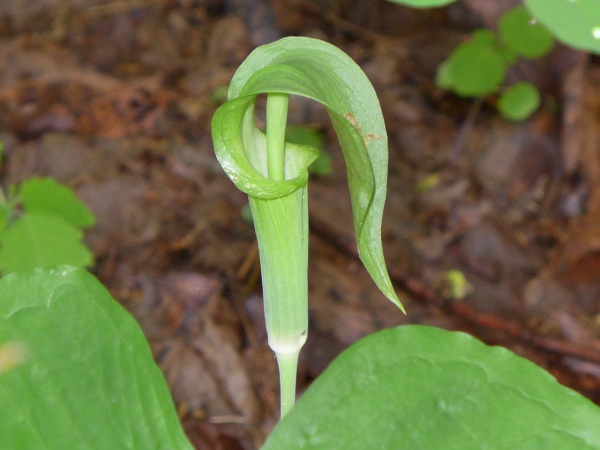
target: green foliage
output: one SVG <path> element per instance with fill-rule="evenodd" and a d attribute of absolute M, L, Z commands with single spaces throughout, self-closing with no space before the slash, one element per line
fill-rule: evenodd
<path fill-rule="evenodd" d="M 451 89 L 461 96 L 477 97 L 493 92 L 504 80 L 507 66 L 504 55 L 499 50 L 495 42 L 482 39 L 475 38 L 458 46 L 441 66 L 437 81 L 439 86 L 447 89 Z"/>
<path fill-rule="evenodd" d="M 43 269 L 7 275 L 0 280 L 0 405 L 0 448 L 8 450 L 53 449 L 192 449 L 182 430 L 166 384 L 140 328 L 132 316 L 118 304 L 98 281 L 82 269 L 62 267 L 55 269 Z"/>
<path fill-rule="evenodd" d="M 551 35 L 545 28 L 535 21 L 525 8 L 519 6 L 511 9 L 504 14 L 499 22 L 499 37 L 488 30 L 480 29 L 473 32 L 470 40 L 459 45 L 439 67 L 436 80 L 439 87 L 452 90 L 461 96 L 470 97 L 486 96 L 497 92 L 504 81 L 508 67 L 516 61 L 518 57 L 537 58 L 545 55 L 552 49 L 554 41 Z M 499 101 L 500 105 L 499 110 L 509 120 L 524 120 L 538 108 L 540 100 L 539 91 L 530 83 L 518 83 L 506 91 Z M 514 98 L 521 94 L 527 96 L 520 100 Z"/>
<path fill-rule="evenodd" d="M 376 333 L 352 346 L 336 359 L 276 428 L 263 449 L 437 449 L 526 448 L 589 449 L 600 448 L 600 410 L 588 400 L 557 383 L 548 373 L 505 349 L 488 347 L 468 335 L 421 326 L 405 326 Z M 192 449 L 180 426 L 165 382 L 136 321 L 84 270 L 64 266 L 9 274 L 0 280 L 0 407 L 0 448 L 13 450 L 90 448 L 123 449 Z M 253 103 L 258 92 L 303 94 L 325 103 L 339 136 L 348 165 L 355 218 L 362 219 L 355 228 L 360 249 L 366 243 L 374 246 L 364 262 L 384 272 L 372 274 L 383 290 L 392 289 L 380 252 L 380 230 L 365 229 L 380 224 L 385 192 L 387 149 L 379 104 L 367 79 L 348 57 L 330 45 L 309 39 L 291 37 L 255 51 L 236 74 L 228 100 L 213 117 L 213 137 L 220 162 L 235 184 L 250 195 L 261 253 L 261 266 L 268 267 L 264 287 L 279 290 L 277 294 L 295 295 L 298 269 L 306 276 L 304 255 L 289 253 L 287 248 L 305 250 L 307 236 L 306 169 L 316 156 L 315 148 L 287 143 L 284 148 L 284 180 L 275 181 L 266 176 L 265 135 L 254 126 Z M 300 317 L 300 328 L 285 314 L 303 315 L 294 304 L 275 312 L 277 325 L 290 325 L 293 339 L 300 340 L 304 317 Z M 33 202 L 34 211 L 20 217 L 31 222 L 52 213 L 54 201 L 48 198 Z M 297 358 L 296 348 L 285 348 L 286 329 L 282 330 L 284 341 L 277 354 L 279 362 Z M 90 222 L 88 215 L 70 211 L 66 219 L 56 215 L 66 224 Z M 13 194 L 2 205 L 13 206 Z M 62 191 L 58 198 L 71 198 Z M 286 363 L 287 372 L 296 365 Z"/>
<path fill-rule="evenodd" d="M 237 187 L 248 194 L 259 244 L 269 342 L 278 357 L 282 387 L 282 421 L 265 445 L 264 449 L 464 448 L 501 447 L 538 447 L 543 443 L 557 444 L 557 448 L 584 448 L 600 441 L 600 412 L 589 401 L 563 387 L 541 369 L 503 349 L 492 349 L 465 335 L 424 327 L 405 327 L 380 333 L 350 348 L 309 390 L 292 410 L 297 354 L 306 336 L 306 275 L 307 205 L 306 201 L 307 167 L 315 158 L 312 148 L 289 143 L 271 144 L 269 133 L 275 127 L 280 140 L 288 102 L 282 93 L 303 95 L 324 103 L 335 127 L 347 161 L 357 241 L 362 252 L 365 242 L 380 247 L 380 220 L 385 193 L 385 183 L 387 158 L 378 158 L 374 146 L 384 140 L 385 132 L 378 103 L 364 74 L 342 53 L 322 42 L 301 38 L 288 38 L 255 50 L 237 71 L 230 86 L 229 99 L 213 116 L 213 139 L 218 160 Z M 506 63 L 516 58 L 515 49 L 504 46 L 489 31 L 479 31 L 447 66 L 446 81 L 457 87 L 455 61 L 471 58 L 470 63 L 481 66 L 483 60 L 503 77 Z M 253 103 L 257 95 L 265 92 L 285 108 L 275 110 L 275 121 L 270 121 L 267 105 L 267 138 L 254 124 Z M 469 289 L 463 274 L 452 270 L 446 275 L 454 298 L 462 298 Z M 363 261 L 377 282 L 377 272 L 363 253 Z M 389 281 L 386 271 L 378 283 L 385 293 Z M 565 418 L 561 411 L 564 404 L 574 413 Z M 377 215 L 369 220 L 370 208 L 377 207 Z M 503 103 L 511 110 L 511 93 Z M 376 262 L 385 270 L 382 257 L 376 255 Z M 387 156 L 385 146 L 376 148 Z M 483 80 L 474 92 L 481 93 Z M 509 17 L 507 28 L 515 27 Z"/>
<path fill-rule="evenodd" d="M 597 0 L 524 0 L 525 4 L 537 22 L 538 20 L 562 42 L 577 49 L 586 50 L 596 54 L 600 54 L 600 8 Z M 444 6 L 455 2 L 457 0 L 387 0 L 391 2 L 419 8 Z M 529 31 L 525 30 L 525 40 L 529 39 L 527 35 Z M 548 41 L 545 37 L 541 41 Z M 531 50 L 526 48 L 526 52 Z"/>
<path fill-rule="evenodd" d="M 376 333 L 358 342 L 342 353 L 308 389 L 292 411 L 277 425 L 262 450 L 339 449 L 425 450 L 436 449 L 478 450 L 483 449 L 600 449 L 600 409 L 587 399 L 557 383 L 555 379 L 541 368 L 503 348 L 487 346 L 467 334 L 423 326 L 403 326 Z"/>
<path fill-rule="evenodd" d="M 50 178 L 30 178 L 11 188 L 8 197 L 2 196 L 3 200 L 0 205 L 0 269 L 5 273 L 30 269 L 36 267 L 46 267 L 58 264 L 67 264 L 85 267 L 93 264 L 92 254 L 82 242 L 83 234 L 82 229 L 92 226 L 95 222 L 95 218 L 91 211 L 77 199 L 72 190 Z"/>
<path fill-rule="evenodd" d="M 83 266 L 91 265 L 92 257 L 89 251 L 81 242 L 83 235 L 80 229 L 74 227 L 58 216 L 41 213 L 28 213 L 13 221 L 0 238 L 1 247 L 0 254 L 0 266 L 5 273 L 25 270 L 35 267 L 48 267 L 67 262 L 74 265 Z"/>
<path fill-rule="evenodd" d="M 524 0 L 531 13 L 563 42 L 575 48 L 589 51 L 600 55 L 600 6 L 597 0 Z"/>
<path fill-rule="evenodd" d="M 317 379 L 271 435 L 262 450 L 281 449 L 454 449 L 509 448 L 600 449 L 600 409 L 587 399 L 557 383 L 545 370 L 501 347 L 489 347 L 469 335 L 425 326 L 403 326 L 375 333 L 351 346 Z M 39 269 L 7 275 L 0 280 L 0 404 L 0 448 L 14 450 L 40 448 L 60 450 L 70 448 L 138 449 L 143 448 L 191 449 L 178 420 L 168 389 L 137 323 L 92 275 L 80 269 L 65 266 L 53 269 Z"/>
<path fill-rule="evenodd" d="M 541 100 L 539 92 L 534 85 L 527 81 L 522 81 L 513 85 L 504 91 L 500 96 L 498 103 L 498 108 L 502 115 L 511 120 L 518 121 L 527 119 L 539 106 Z"/>
<path fill-rule="evenodd" d="M 68 187 L 58 183 L 53 178 L 31 178 L 24 181 L 20 184 L 19 191 L 20 199 L 24 209 L 29 213 L 41 213 L 55 216 L 59 216 L 74 227 L 83 228 L 89 227 L 95 224 L 95 218 L 92 212 L 83 204 L 77 199 L 73 191 Z"/>
<path fill-rule="evenodd" d="M 500 20 L 498 26 L 501 39 L 504 44 L 517 55 L 532 59 L 541 57 L 550 52 L 554 44 L 554 40 L 552 36 L 546 29 L 535 22 L 530 13 L 524 7 L 515 7 L 506 12 Z"/>

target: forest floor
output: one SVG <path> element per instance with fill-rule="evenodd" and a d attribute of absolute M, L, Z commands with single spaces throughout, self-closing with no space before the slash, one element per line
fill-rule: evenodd
<path fill-rule="evenodd" d="M 406 316 L 382 296 L 362 266 L 356 252 L 343 158 L 325 110 L 303 99 L 292 99 L 289 121 L 309 126 L 323 134 L 325 151 L 331 156 L 332 172 L 310 180 L 309 338 L 301 356 L 298 381 L 300 394 L 340 351 L 360 338 L 385 327 L 415 323 L 468 332 L 491 345 L 503 345 L 550 371 L 561 382 L 600 404 L 600 61 L 559 45 L 544 59 L 518 63 L 508 78 L 532 80 L 543 93 L 543 105 L 530 120 L 516 124 L 499 117 L 491 97 L 481 101 L 461 99 L 435 87 L 435 69 L 474 27 L 492 26 L 512 1 L 466 1 L 438 10 L 413 10 L 382 1 L 326 0 L 159 0 L 153 1 L 19 0 L 0 3 L 0 139 L 6 147 L 1 170 L 3 188 L 32 176 L 51 176 L 72 187 L 97 216 L 97 225 L 85 235 L 97 263 L 91 270 L 136 317 L 150 340 L 188 434 L 198 449 L 257 449 L 278 419 L 278 383 L 275 360 L 266 343 L 256 242 L 252 225 L 242 218 L 247 199 L 224 174 L 211 148 L 210 121 L 236 68 L 254 47 L 287 35 L 313 36 L 336 44 L 361 65 L 379 95 L 389 134 L 389 185 L 383 228 L 384 250 L 393 282 L 408 312 Z M 453 269 L 463 274 L 467 282 L 465 298 L 454 295 L 446 274 Z"/>

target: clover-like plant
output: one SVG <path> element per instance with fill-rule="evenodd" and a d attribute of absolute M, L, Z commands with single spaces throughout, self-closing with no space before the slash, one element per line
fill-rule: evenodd
<path fill-rule="evenodd" d="M 467 97 L 476 97 L 499 93 L 498 109 L 505 118 L 517 121 L 526 119 L 538 108 L 541 98 L 538 89 L 530 81 L 520 81 L 508 87 L 503 85 L 507 70 L 520 57 L 531 59 L 538 58 L 545 55 L 552 49 L 554 42 L 552 35 L 539 23 L 531 15 L 523 6 L 517 6 L 507 11 L 501 18 L 498 25 L 499 31 L 498 36 L 488 29 L 479 29 L 472 32 L 471 39 L 459 45 L 439 67 L 436 81 L 440 87 L 452 90 L 459 95 Z"/>
<path fill-rule="evenodd" d="M 217 158 L 227 174 L 239 189 L 248 194 L 259 247 L 268 340 L 277 357 L 281 384 L 281 412 L 284 416 L 294 403 L 297 359 L 308 332 L 307 279 L 308 245 L 307 168 L 318 156 L 318 150 L 312 147 L 285 142 L 285 135 L 289 95 L 299 95 L 314 99 L 325 107 L 333 123 L 346 160 L 356 239 L 361 259 L 377 285 L 390 300 L 402 308 L 391 284 L 384 260 L 381 242 L 381 223 L 386 192 L 388 151 L 386 131 L 379 103 L 372 85 L 357 64 L 339 49 L 322 41 L 301 37 L 289 37 L 259 48 L 250 54 L 234 75 L 228 91 L 228 101 L 217 110 L 212 121 L 212 135 Z M 254 108 L 256 97 L 267 93 L 266 122 L 266 135 L 255 125 Z"/>
<path fill-rule="evenodd" d="M 551 49 L 553 40 L 546 29 L 552 33 L 558 40 L 569 46 L 597 54 L 600 53 L 600 8 L 597 0 L 524 0 L 525 7 L 519 6 L 511 9 L 504 14 L 499 23 L 499 38 L 488 30 L 475 30 L 470 40 L 458 46 L 444 63 L 438 68 L 437 82 L 440 87 L 452 90 L 460 95 L 471 97 L 493 94 L 501 87 L 507 66 L 514 63 L 516 57 L 535 58 L 541 57 Z M 536 110 L 540 102 L 540 95 L 536 87 L 528 81 L 521 81 L 499 91 L 498 108 L 501 114 L 512 121 L 524 120 Z M 417 8 L 430 8 L 446 6 L 457 0 L 387 0 L 391 2 Z"/>

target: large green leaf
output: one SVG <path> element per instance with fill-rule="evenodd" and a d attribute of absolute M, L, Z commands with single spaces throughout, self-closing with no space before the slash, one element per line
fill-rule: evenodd
<path fill-rule="evenodd" d="M 423 326 L 403 326 L 379 332 L 363 339 L 340 355 L 314 383 L 274 431 L 262 450 L 296 449 L 350 450 L 378 449 L 409 450 L 551 449 L 600 449 L 600 409 L 586 398 L 558 384 L 552 376 L 539 367 L 503 348 L 487 346 L 469 335 Z"/>
<path fill-rule="evenodd" d="M 59 216 L 72 225 L 81 228 L 92 226 L 95 222 L 95 217 L 91 211 L 77 198 L 72 190 L 68 186 L 57 183 L 53 178 L 37 178 L 33 177 L 21 182 L 19 186 L 19 195 L 25 210 L 30 212 L 50 214 Z"/>
<path fill-rule="evenodd" d="M 27 213 L 13 222 L 0 235 L 0 269 L 5 273 L 27 270 L 36 267 L 48 267 L 60 264 L 67 264 L 85 267 L 93 264 L 93 257 L 89 250 L 81 241 L 83 232 L 58 216 L 41 213 Z"/>
<path fill-rule="evenodd" d="M 526 5 L 534 17 L 542 23 L 562 41 L 570 46 L 600 54 L 600 4 L 598 0 L 525 0 Z"/>
<path fill-rule="evenodd" d="M 0 364 L 0 445 L 3 450 L 65 449 L 192 449 L 181 428 L 166 384 L 152 357 L 150 349 L 139 327 L 130 314 L 114 301 L 100 283 L 82 269 L 62 267 L 54 270 L 40 269 L 25 273 L 7 275 L 0 280 L 0 358 L 13 364 Z"/>
<path fill-rule="evenodd" d="M 388 298 L 400 306 L 386 270 L 381 242 L 381 224 L 386 192 L 388 155 L 386 129 L 376 93 L 366 76 L 355 62 L 340 50 L 330 44 L 310 38 L 291 37 L 257 48 L 238 69 L 230 85 L 227 102 L 216 111 L 212 123 L 213 141 L 218 159 L 236 186 L 251 196 L 262 198 L 282 197 L 306 185 L 308 175 L 306 168 L 315 158 L 306 147 L 286 145 L 286 181 L 280 182 L 267 179 L 265 170 L 266 152 L 263 135 L 254 124 L 253 107 L 256 96 L 262 93 L 284 93 L 300 95 L 313 99 L 325 106 L 336 130 L 346 161 L 353 212 L 355 233 L 361 258 L 377 285 Z M 289 167 L 293 161 L 296 167 Z"/>

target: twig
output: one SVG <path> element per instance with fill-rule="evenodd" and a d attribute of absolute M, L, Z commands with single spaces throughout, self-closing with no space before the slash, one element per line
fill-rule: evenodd
<path fill-rule="evenodd" d="M 449 302 L 415 278 L 408 277 L 399 270 L 391 268 L 389 272 L 392 280 L 395 285 L 399 286 L 413 296 L 450 314 L 454 314 L 469 323 L 485 329 L 496 331 L 524 343 L 555 354 L 574 357 L 594 363 L 600 364 L 600 354 L 595 350 L 562 340 L 545 338 L 523 330 L 518 324 L 503 319 L 495 315 L 482 313 L 476 311 L 468 305 L 462 302 Z M 326 224 L 319 220 L 317 214 L 311 214 L 311 231 L 319 236 L 343 254 L 354 259 L 359 260 L 358 252 L 354 246 L 343 243 L 336 234 L 330 231 Z"/>
<path fill-rule="evenodd" d="M 478 116 L 479 116 L 484 99 L 483 97 L 479 97 L 472 103 L 467 116 L 461 127 L 458 135 L 450 152 L 450 163 L 454 166 L 459 166 L 458 162 L 463 154 L 466 147 L 467 141 L 473 129 Z"/>

